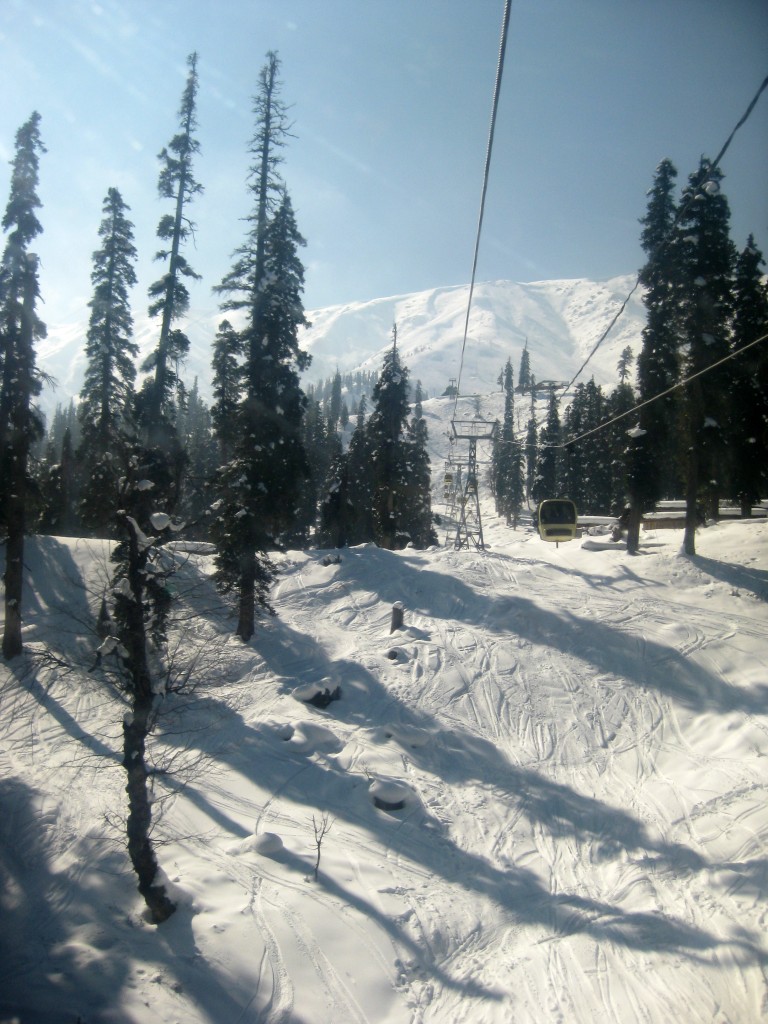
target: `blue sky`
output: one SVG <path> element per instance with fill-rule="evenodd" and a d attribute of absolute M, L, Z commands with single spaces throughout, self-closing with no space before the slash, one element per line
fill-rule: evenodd
<path fill-rule="evenodd" d="M 175 133 L 188 53 L 198 50 L 200 83 L 197 177 L 207 190 L 190 211 L 199 228 L 188 260 L 204 279 L 192 292 L 195 306 L 215 308 L 211 289 L 228 270 L 250 207 L 246 186 L 252 98 L 267 50 L 277 50 L 282 62 L 283 100 L 291 106 L 295 137 L 286 149 L 283 170 L 307 245 L 304 251 L 307 309 L 455 284 L 469 281 L 504 0 L 58 0 L 0 0 L 0 205 L 5 206 L 15 132 L 34 109 L 40 111 L 46 152 L 41 161 L 43 318 L 51 325 L 86 319 L 91 265 L 105 193 L 116 185 L 131 208 L 139 254 L 134 310 L 145 312 L 147 287 L 161 272 L 154 262 L 156 221 L 167 208 L 156 196 L 157 154 Z M 478 272 L 478 279 L 606 278 L 636 271 L 642 263 L 638 225 L 656 164 L 668 155 L 684 183 L 702 154 L 714 157 L 768 72 L 768 4 L 750 0 L 513 0 L 506 64 Z M 735 243 L 742 247 L 750 230 L 768 255 L 768 94 L 764 94 L 750 121 L 737 135 L 723 163 Z"/>

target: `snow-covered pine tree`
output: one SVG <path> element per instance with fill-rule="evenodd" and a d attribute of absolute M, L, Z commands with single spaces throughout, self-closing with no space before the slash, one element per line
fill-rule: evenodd
<path fill-rule="evenodd" d="M 203 525 L 206 511 L 209 505 L 209 488 L 219 464 L 217 443 L 214 436 L 210 409 L 200 395 L 197 377 L 187 397 L 184 408 L 179 410 L 177 425 L 178 435 L 187 460 L 178 515 L 188 524 L 187 536 L 203 539 L 207 537 L 207 526 Z"/>
<path fill-rule="evenodd" d="M 129 297 L 130 289 L 136 282 L 135 266 L 136 250 L 133 241 L 133 226 L 127 216 L 129 209 L 117 188 L 109 188 L 103 204 L 103 218 L 99 230 L 101 246 L 93 255 L 91 314 L 86 339 L 86 368 L 78 409 L 81 437 L 78 453 L 81 481 L 80 518 L 90 529 L 101 530 L 111 524 L 118 505 L 118 481 L 125 472 L 129 449 L 135 441 L 133 416 L 134 386 L 136 375 L 134 360 L 138 353 L 138 346 L 133 339 L 133 325 Z"/>
<path fill-rule="evenodd" d="M 681 256 L 685 285 L 682 325 L 683 338 L 687 347 L 686 376 L 697 373 L 722 359 L 729 353 L 733 304 L 733 276 L 736 254 L 729 235 L 730 209 L 721 187 L 722 173 L 702 157 L 698 170 L 691 175 L 683 195 L 679 223 Z M 699 501 L 703 500 L 710 515 L 717 516 L 719 495 L 726 492 L 727 480 L 726 427 L 728 413 L 726 399 L 731 390 L 732 366 L 729 362 L 690 381 L 685 387 L 686 461 L 686 521 L 684 548 L 686 554 L 694 554 Z"/>
<path fill-rule="evenodd" d="M 37 477 L 37 486 L 39 506 L 39 516 L 37 524 L 37 532 L 61 536 L 74 536 L 79 534 L 79 518 L 77 514 L 77 495 L 79 479 L 71 438 L 70 428 L 66 427 L 61 444 L 61 450 L 57 453 L 54 442 L 49 442 L 44 458 L 41 462 Z"/>
<path fill-rule="evenodd" d="M 570 496 L 560 492 L 560 459 L 561 425 L 556 391 L 553 387 L 550 392 L 546 424 L 540 432 L 538 447 L 538 458 L 532 492 L 532 496 L 537 503 L 550 498 Z"/>
<path fill-rule="evenodd" d="M 341 413 L 342 399 L 342 384 L 341 375 L 337 368 L 333 378 L 328 415 L 333 429 L 335 430 L 338 424 Z"/>
<path fill-rule="evenodd" d="M 535 381 L 531 381 L 531 399 L 529 416 L 526 428 L 525 451 L 525 495 L 528 500 L 532 499 L 538 459 L 538 433 L 537 429 L 535 400 L 536 396 L 535 387 Z"/>
<path fill-rule="evenodd" d="M 284 145 L 289 129 L 286 110 L 280 99 L 279 59 L 271 52 L 261 72 L 259 92 L 255 100 L 256 126 L 250 149 L 253 156 L 250 189 L 254 202 L 247 239 L 235 254 L 235 263 L 216 290 L 227 296 L 221 309 L 243 311 L 246 323 L 241 333 L 244 357 L 241 400 L 236 417 L 237 431 L 230 460 L 219 472 L 217 513 L 213 526 L 217 549 L 217 579 L 222 589 L 239 591 L 238 635 L 246 642 L 254 634 L 256 605 L 269 609 L 268 593 L 276 572 L 268 554 L 296 519 L 301 486 L 309 471 L 300 431 L 304 401 L 298 377 L 310 360 L 298 347 L 298 328 L 306 324 L 301 297 L 304 275 L 297 248 L 305 243 L 298 231 L 290 199 L 277 172 L 280 148 Z"/>
<path fill-rule="evenodd" d="M 674 198 L 677 171 L 671 161 L 664 159 L 657 168 L 643 223 L 641 243 L 648 259 L 639 276 L 645 290 L 643 299 L 647 312 L 647 322 L 642 334 L 642 349 L 638 359 L 638 402 L 644 402 L 668 390 L 679 380 L 679 344 L 682 292 L 681 254 L 676 223 L 678 213 Z M 675 489 L 677 459 L 678 395 L 675 391 L 641 409 L 635 422 L 628 416 L 625 426 L 629 517 L 627 547 L 631 553 L 637 552 L 642 512 Z"/>
<path fill-rule="evenodd" d="M 179 385 L 178 364 L 189 351 L 189 340 L 183 332 L 172 325 L 188 311 L 189 295 L 184 279 L 199 279 L 181 250 L 194 231 L 194 225 L 188 215 L 188 206 L 203 189 L 193 175 L 193 159 L 201 150 L 196 137 L 196 102 L 198 89 L 197 54 L 193 52 L 187 59 L 189 70 L 179 112 L 179 131 L 159 155 L 161 166 L 158 182 L 159 197 L 173 202 L 173 213 L 163 214 L 156 230 L 162 246 L 154 258 L 166 264 L 166 273 L 149 288 L 149 316 L 161 318 L 158 344 L 141 367 L 144 372 L 151 372 L 137 397 L 137 416 L 144 444 L 170 451 L 172 461 L 178 460 L 178 442 L 175 423 L 177 412 L 174 396 Z"/>
<path fill-rule="evenodd" d="M 589 456 L 585 442 L 573 440 L 589 429 L 589 425 L 586 390 L 586 385 L 579 383 L 575 388 L 572 400 L 564 415 L 562 428 L 565 445 L 561 460 L 561 485 L 563 493 L 575 502 L 579 511 L 586 511 L 589 489 Z"/>
<path fill-rule="evenodd" d="M 423 414 L 423 394 L 420 381 L 416 380 L 414 391 L 413 414 L 408 427 L 407 441 L 408 447 L 407 459 L 409 474 L 408 503 L 409 507 L 408 522 L 408 531 L 411 541 L 416 548 L 422 549 L 437 543 L 437 537 L 434 529 L 431 502 L 431 467 L 428 446 L 428 429 Z"/>
<path fill-rule="evenodd" d="M 768 344 L 764 343 L 747 350 L 733 359 L 732 392 L 730 396 L 729 443 L 732 456 L 730 494 L 739 503 L 742 517 L 751 517 L 753 505 L 768 492 L 768 385 Z M 750 234 L 746 245 L 737 258 L 734 283 L 733 351 L 737 351 L 768 333 L 768 287 L 763 274 L 763 255 Z"/>
<path fill-rule="evenodd" d="M 517 391 L 522 394 L 527 393 L 531 389 L 533 381 L 532 380 L 530 364 L 530 357 L 527 345 L 527 338 L 526 338 L 521 358 L 518 377 Z"/>
<path fill-rule="evenodd" d="M 318 519 L 317 541 L 319 546 L 341 548 L 347 545 L 348 493 L 347 459 L 342 447 L 341 440 L 335 431 L 330 431 L 330 459 L 325 479 L 322 488 Z"/>
<path fill-rule="evenodd" d="M 219 448 L 219 465 L 225 465 L 229 461 L 238 432 L 238 422 L 237 413 L 242 396 L 243 376 L 241 361 L 243 354 L 243 339 L 226 318 L 220 322 L 213 344 L 212 369 L 213 373 L 213 403 L 211 407 L 211 418 Z"/>
<path fill-rule="evenodd" d="M 628 489 L 626 460 L 627 440 L 626 432 L 629 416 L 625 417 L 605 427 L 610 458 L 610 496 L 608 510 L 612 515 L 621 515 L 626 507 Z M 628 412 L 635 404 L 634 392 L 631 385 L 624 375 L 625 367 L 619 366 L 620 382 L 616 388 L 608 397 L 606 404 L 606 416 L 609 421 Z"/>
<path fill-rule="evenodd" d="M 164 693 L 165 675 L 162 657 L 167 638 L 167 620 L 172 598 L 167 586 L 168 566 L 160 556 L 160 540 L 170 524 L 166 514 L 154 512 L 153 490 L 137 455 L 129 461 L 125 477 L 121 481 L 121 507 L 115 514 L 119 542 L 111 555 L 115 568 L 112 591 L 114 602 L 113 616 L 115 636 L 107 638 L 100 652 L 109 651 L 117 644 L 122 672 L 121 684 L 130 707 L 123 718 L 123 764 L 127 779 L 128 816 L 125 823 L 128 853 L 138 881 L 138 887 L 154 923 L 162 923 L 176 910 L 163 882 L 151 836 L 152 806 L 150 795 L 150 770 L 146 752 L 147 740 L 155 724 Z"/>
<path fill-rule="evenodd" d="M 508 359 L 501 376 L 504 395 L 504 414 L 501 429 L 496 433 L 493 443 L 492 469 L 497 513 L 505 518 L 507 525 L 516 528 L 524 500 L 525 482 L 524 484 L 522 449 L 520 443 L 515 435 L 514 420 L 514 378 L 511 360 Z"/>
<path fill-rule="evenodd" d="M 373 466 L 370 439 L 366 424 L 367 400 L 364 393 L 360 400 L 355 426 L 346 455 L 347 503 L 346 513 L 347 543 L 351 545 L 372 542 L 375 536 L 373 520 Z"/>
<path fill-rule="evenodd" d="M 401 362 L 397 346 L 397 327 L 393 326 L 393 345 L 385 355 L 379 378 L 373 392 L 373 408 L 367 427 L 373 470 L 372 512 L 375 542 L 379 547 L 394 550 L 404 547 L 411 538 L 408 529 L 412 511 L 408 502 L 409 474 L 406 432 L 408 423 L 408 372 Z"/>
<path fill-rule="evenodd" d="M 27 527 L 28 467 L 31 446 L 43 433 L 42 420 L 33 403 L 41 388 L 35 357 L 35 341 L 45 336 L 46 330 L 36 311 L 39 295 L 38 258 L 29 248 L 42 229 L 36 211 L 41 205 L 37 192 L 39 177 L 39 154 L 45 151 L 40 134 L 40 115 L 35 111 L 16 133 L 9 199 L 1 223 L 7 237 L 0 265 L 0 525 L 5 535 L 5 606 L 2 651 L 5 658 L 10 659 L 22 653 L 21 612 L 23 589 L 24 540 Z"/>

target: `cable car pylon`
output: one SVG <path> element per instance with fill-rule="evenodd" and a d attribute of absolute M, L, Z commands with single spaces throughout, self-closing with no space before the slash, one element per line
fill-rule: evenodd
<path fill-rule="evenodd" d="M 470 420 L 452 419 L 451 424 L 454 440 L 467 440 L 469 448 L 464 479 L 463 488 L 457 489 L 455 497 L 457 516 L 453 547 L 458 550 L 472 546 L 479 550 L 484 549 L 484 541 L 478 491 L 477 468 L 477 441 L 491 441 L 495 435 L 497 425 L 478 418 Z"/>

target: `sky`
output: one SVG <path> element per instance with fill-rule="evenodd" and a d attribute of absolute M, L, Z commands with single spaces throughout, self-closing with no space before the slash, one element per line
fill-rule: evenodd
<path fill-rule="evenodd" d="M 37 109 L 46 150 L 40 166 L 42 318 L 51 326 L 87 320 L 92 258 L 107 189 L 117 187 L 130 208 L 138 254 L 134 312 L 145 312 L 147 286 L 163 272 L 155 261 L 157 221 L 170 208 L 157 197 L 158 154 L 176 132 L 189 52 L 199 53 L 197 180 L 206 188 L 189 211 L 198 228 L 186 258 L 203 279 L 191 289 L 194 308 L 217 308 L 211 289 L 228 272 L 252 205 L 247 188 L 253 97 L 267 51 L 276 50 L 281 60 L 282 100 L 291 107 L 292 131 L 282 168 L 303 236 L 307 310 L 469 282 L 471 273 L 504 0 L 132 0 L 0 0 L 0 204 L 5 208 L 16 130 Z M 638 270 L 643 261 L 638 234 L 655 168 L 663 157 L 673 159 L 683 185 L 703 154 L 714 158 L 768 73 L 768 6 L 758 0 L 643 0 L 513 0 L 477 280 L 605 279 Z M 768 254 L 768 97 L 766 92 L 746 125 L 738 132 L 722 164 L 735 244 L 742 249 L 750 231 Z"/>

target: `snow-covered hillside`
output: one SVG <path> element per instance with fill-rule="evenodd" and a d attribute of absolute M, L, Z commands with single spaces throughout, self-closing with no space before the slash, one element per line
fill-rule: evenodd
<path fill-rule="evenodd" d="M 499 370 L 510 357 L 516 373 L 526 338 L 536 379 L 567 380 L 576 372 L 633 288 L 635 278 L 625 275 L 602 283 L 583 280 L 551 281 L 523 284 L 507 281 L 478 283 L 474 291 L 461 383 L 463 393 L 486 393 L 496 389 Z M 441 395 L 451 378 L 458 378 L 469 286 L 457 286 L 312 311 L 307 314 L 312 326 L 301 333 L 301 345 L 314 359 L 305 379 L 310 383 L 333 375 L 335 371 L 378 370 L 391 341 L 392 325 L 397 322 L 399 345 L 413 381 L 419 379 L 430 395 Z M 58 388 L 44 392 L 43 405 L 50 412 L 58 402 L 65 404 L 80 391 L 84 367 L 84 341 L 87 324 L 49 325 L 48 338 L 38 345 L 39 367 L 58 381 Z M 637 291 L 588 369 L 599 384 L 615 384 L 618 356 L 628 344 L 638 355 L 645 311 Z M 197 377 L 202 395 L 210 401 L 211 344 L 223 314 L 197 310 L 185 325 L 192 347 L 182 375 L 189 387 Z M 135 334 L 143 359 L 156 344 L 157 325 L 137 313 Z"/>
<path fill-rule="evenodd" d="M 25 659 L 0 667 L 0 862 L 3 920 L 0 936 L 0 1020 L 37 1024 L 171 1024 L 348 1024 L 641 1024 L 756 1024 L 768 1016 L 766 923 L 768 819 L 768 522 L 732 522 L 700 531 L 696 558 L 681 556 L 679 532 L 645 535 L 641 555 L 573 543 L 557 548 L 501 525 L 486 507 L 487 551 L 350 549 L 333 565 L 319 551 L 286 553 L 274 598 L 278 616 L 263 623 L 249 646 L 231 638 L 232 620 L 210 585 L 208 557 L 178 552 L 176 656 L 195 656 L 193 694 L 169 698 L 155 738 L 158 853 L 180 906 L 159 929 L 146 924 L 121 838 L 124 774 L 119 764 L 122 703 L 92 668 L 95 618 L 110 572 L 103 543 L 41 537 L 28 542 Z M 296 701 L 294 691 L 307 683 L 342 688 L 342 698 L 320 711 Z M 313 818 L 330 822 L 315 882 Z M 382 809 L 374 804 L 376 789 L 402 797 L 402 809 Z M 395 600 L 405 605 L 405 628 L 390 635 L 390 611 Z"/>

